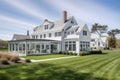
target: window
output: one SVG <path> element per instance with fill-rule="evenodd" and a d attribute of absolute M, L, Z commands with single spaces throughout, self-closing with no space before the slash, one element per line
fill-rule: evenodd
<path fill-rule="evenodd" d="M 46 49 L 49 49 L 49 45 L 46 45 Z"/>
<path fill-rule="evenodd" d="M 68 42 L 65 42 L 65 50 L 68 51 Z"/>
<path fill-rule="evenodd" d="M 100 42 L 98 42 L 98 46 L 100 46 Z"/>
<path fill-rule="evenodd" d="M 74 21 L 71 21 L 72 24 L 74 24 Z"/>
<path fill-rule="evenodd" d="M 71 34 L 74 34 L 74 31 L 71 31 Z"/>
<path fill-rule="evenodd" d="M 67 33 L 70 34 L 70 32 Z"/>
<path fill-rule="evenodd" d="M 46 38 L 46 34 L 44 34 L 44 38 Z"/>
<path fill-rule="evenodd" d="M 51 33 L 49 33 L 49 37 L 51 37 Z"/>
<path fill-rule="evenodd" d="M 57 32 L 55 32 L 55 38 L 57 36 Z"/>
<path fill-rule="evenodd" d="M 38 38 L 37 34 L 36 36 L 36 40 Z"/>
<path fill-rule="evenodd" d="M 76 51 L 76 42 L 74 41 L 68 41 L 66 42 L 65 43 L 65 50 L 68 51 Z"/>
<path fill-rule="evenodd" d="M 91 42 L 94 42 L 95 40 L 96 39 L 91 39 Z"/>
<path fill-rule="evenodd" d="M 69 41 L 69 51 L 72 51 L 72 45 Z"/>
<path fill-rule="evenodd" d="M 83 30 L 83 36 L 87 36 L 87 31 Z"/>
<path fill-rule="evenodd" d="M 55 32 L 55 38 L 57 36 L 61 36 L 61 32 Z"/>
<path fill-rule="evenodd" d="M 47 29 L 48 29 L 48 25 L 44 25 L 44 28 Z"/>
<path fill-rule="evenodd" d="M 42 44 L 42 49 L 44 49 L 44 44 Z"/>
<path fill-rule="evenodd" d="M 35 39 L 35 36 L 33 34 L 32 38 Z"/>
<path fill-rule="evenodd" d="M 77 43 L 73 42 L 73 51 L 76 51 L 76 44 Z"/>
<path fill-rule="evenodd" d="M 61 32 L 58 32 L 58 36 L 61 36 Z"/>
<path fill-rule="evenodd" d="M 42 38 L 42 35 L 40 35 L 40 38 Z"/>
<path fill-rule="evenodd" d="M 90 46 L 90 42 L 81 41 L 80 44 L 80 51 L 87 51 Z"/>

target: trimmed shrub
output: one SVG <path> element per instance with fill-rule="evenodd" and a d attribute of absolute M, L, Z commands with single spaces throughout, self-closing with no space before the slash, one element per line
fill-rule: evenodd
<path fill-rule="evenodd" d="M 5 58 L 1 58 L 0 61 L 1 64 L 9 64 L 8 60 Z"/>
<path fill-rule="evenodd" d="M 63 54 L 60 50 L 59 54 Z"/>
<path fill-rule="evenodd" d="M 93 54 L 102 54 L 102 53 L 101 49 L 100 51 L 91 51 L 88 53 Z"/>
<path fill-rule="evenodd" d="M 73 55 L 73 52 L 69 52 L 70 55 Z"/>
<path fill-rule="evenodd" d="M 64 55 L 67 55 L 68 52 L 64 52 Z"/>
<path fill-rule="evenodd" d="M 70 55 L 72 55 L 70 53 L 72 52 L 68 52 L 65 54 Z"/>
<path fill-rule="evenodd" d="M 80 56 L 90 55 L 90 53 L 86 52 L 80 52 Z"/>
<path fill-rule="evenodd" d="M 79 53 L 73 53 L 73 55 L 77 55 Z"/>
<path fill-rule="evenodd" d="M 25 59 L 25 62 L 30 63 L 32 61 L 29 59 Z"/>

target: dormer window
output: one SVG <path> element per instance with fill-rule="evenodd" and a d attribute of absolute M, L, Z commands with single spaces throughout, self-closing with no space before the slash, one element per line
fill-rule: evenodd
<path fill-rule="evenodd" d="M 74 21 L 71 21 L 72 24 L 74 24 Z"/>
<path fill-rule="evenodd" d="M 74 31 L 71 31 L 71 34 L 74 34 Z"/>
<path fill-rule="evenodd" d="M 87 36 L 87 31 L 83 30 L 83 36 Z"/>
<path fill-rule="evenodd" d="M 48 29 L 48 25 L 44 25 L 44 28 L 45 30 Z"/>

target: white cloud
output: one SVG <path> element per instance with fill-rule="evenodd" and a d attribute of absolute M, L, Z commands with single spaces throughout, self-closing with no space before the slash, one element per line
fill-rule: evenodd
<path fill-rule="evenodd" d="M 6 16 L 0 15 L 0 21 L 3 22 L 7 22 L 5 23 L 10 22 L 10 26 L 12 24 L 20 26 L 21 24 L 21 27 L 26 28 L 28 28 L 28 26 L 32 28 L 36 25 L 34 24 L 32 24 L 28 22 L 26 22 L 19 20 Z"/>
<path fill-rule="evenodd" d="M 12 35 L 10 34 L 0 34 L 0 39 L 5 40 L 11 40 L 12 39 Z"/>
<path fill-rule="evenodd" d="M 43 9 L 39 7 L 40 8 L 36 7 L 34 6 L 36 5 L 30 5 L 30 2 L 28 1 L 29 4 L 25 3 L 23 3 L 23 1 L 18 0 L 20 1 L 16 0 L 12 1 L 13 0 L 9 1 L 11 0 L 5 0 L 7 3 L 17 8 L 23 12 L 23 10 L 25 14 L 28 14 L 37 18 L 41 19 L 45 19 L 50 17 L 47 12 L 43 11 L 45 10 Z"/>
<path fill-rule="evenodd" d="M 75 16 L 76 19 L 79 19 L 83 21 L 83 22 L 87 22 L 87 24 L 95 24 L 93 23 L 97 22 L 101 24 L 106 24 L 112 28 L 120 26 L 120 22 L 119 24 L 120 18 L 119 13 L 115 12 L 110 9 L 98 4 L 91 1 L 92 0 L 88 1 L 90 0 L 84 1 L 82 0 L 82 1 L 78 3 L 72 2 L 69 0 L 53 0 L 55 1 L 51 0 L 44 0 L 44 1 L 53 7 L 57 8 L 55 9 L 59 11 L 67 10 L 71 15 Z"/>

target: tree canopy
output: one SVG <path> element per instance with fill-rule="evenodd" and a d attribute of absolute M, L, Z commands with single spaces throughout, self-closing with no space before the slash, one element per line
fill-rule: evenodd
<path fill-rule="evenodd" d="M 109 47 L 114 48 L 116 48 L 116 40 L 115 36 L 118 34 L 120 34 L 120 30 L 118 29 L 113 29 L 109 31 L 108 30 L 108 34 L 110 37 L 108 41 L 109 41 Z"/>
<path fill-rule="evenodd" d="M 91 32 L 96 32 L 101 36 L 102 33 L 106 33 L 107 32 L 108 26 L 106 25 L 101 25 L 97 23 L 93 24 L 92 27 Z"/>
<path fill-rule="evenodd" d="M 108 30 L 108 35 L 112 37 L 114 37 L 118 34 L 120 34 L 120 29 L 113 29 L 109 31 Z"/>

